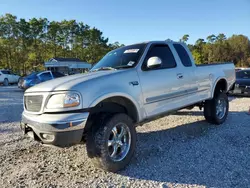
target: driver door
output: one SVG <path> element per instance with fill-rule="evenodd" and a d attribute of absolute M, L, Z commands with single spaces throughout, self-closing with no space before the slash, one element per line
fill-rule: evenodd
<path fill-rule="evenodd" d="M 17 83 L 18 81 L 18 76 L 14 74 L 14 73 L 10 71 L 11 82 L 13 83 Z"/>
<path fill-rule="evenodd" d="M 182 81 L 182 76 L 180 75 L 180 71 L 178 67 L 175 59 L 170 48 L 167 44 L 153 44 L 150 48 L 142 65 L 142 69 L 138 73 L 140 80 L 142 90 L 143 94 L 143 100 L 145 109 L 148 117 L 154 116 L 159 114 L 164 113 L 170 110 L 176 109 L 182 106 L 184 101 L 182 96 L 184 96 L 186 92 Z M 162 62 L 160 66 L 155 68 L 147 68 L 147 60 L 152 57 L 159 57 Z"/>

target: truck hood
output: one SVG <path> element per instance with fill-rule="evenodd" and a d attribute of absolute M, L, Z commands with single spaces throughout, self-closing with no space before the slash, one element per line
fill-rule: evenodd
<path fill-rule="evenodd" d="M 31 92 L 41 92 L 60 91 L 64 91 L 73 89 L 73 87 L 88 80 L 89 80 L 104 76 L 117 73 L 121 71 L 126 71 L 124 70 L 104 70 L 106 71 L 91 72 L 84 74 L 79 74 L 68 76 L 63 77 L 55 79 L 41 83 L 30 88 L 26 90 L 26 93 Z"/>

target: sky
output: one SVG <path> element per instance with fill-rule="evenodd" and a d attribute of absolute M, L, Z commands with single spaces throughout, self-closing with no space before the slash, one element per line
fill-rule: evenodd
<path fill-rule="evenodd" d="M 47 18 L 51 21 L 54 20 L 59 21 L 65 19 L 73 19 L 99 29 L 103 32 L 103 36 L 109 38 L 109 42 L 112 43 L 117 41 L 126 45 L 145 41 L 156 40 L 167 40 L 165 39 L 179 40 L 185 33 L 190 35 L 188 43 L 192 44 L 199 38 L 205 38 L 209 35 L 223 33 L 228 37 L 234 34 L 244 34 L 250 38 L 250 0 L 128 0 L 124 1 L 114 0 L 27 0 L 0 0 L 0 15 L 10 13 L 18 17 L 18 19 L 22 18 L 29 19 L 34 17 L 38 18 L 43 17 Z"/>

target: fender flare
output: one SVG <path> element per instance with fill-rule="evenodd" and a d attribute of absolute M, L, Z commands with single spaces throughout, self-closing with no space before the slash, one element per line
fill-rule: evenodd
<path fill-rule="evenodd" d="M 138 109 L 140 109 L 139 105 L 133 97 L 127 94 L 119 92 L 113 92 L 111 93 L 107 93 L 100 96 L 95 99 L 89 106 L 89 108 L 95 107 L 98 104 L 102 101 L 109 98 L 116 97 L 122 97 L 127 99 L 131 101 L 131 103 L 135 106 L 137 114 L 137 120 L 138 122 L 141 118 L 141 116 Z"/>
<path fill-rule="evenodd" d="M 227 79 L 224 77 L 220 77 L 216 79 L 214 83 L 215 83 L 213 86 L 212 91 L 211 95 L 212 93 L 212 99 L 214 96 L 215 89 L 219 81 L 224 80 L 225 80 L 226 84 L 226 90 L 228 90 L 228 86 Z"/>

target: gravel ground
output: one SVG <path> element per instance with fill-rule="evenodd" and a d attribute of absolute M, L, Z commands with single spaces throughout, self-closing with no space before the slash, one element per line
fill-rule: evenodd
<path fill-rule="evenodd" d="M 210 125 L 204 121 L 203 114 L 196 108 L 190 111 L 183 110 L 173 115 L 168 116 L 146 124 L 137 128 L 138 138 L 136 154 L 131 163 L 126 169 L 118 173 L 110 173 L 94 168 L 87 156 L 86 152 L 85 145 L 79 145 L 72 147 L 63 149 L 51 147 L 46 147 L 27 138 L 22 135 L 19 126 L 22 109 L 22 100 L 23 92 L 12 86 L 8 87 L 0 86 L 0 187 L 117 187 L 232 187 L 250 187 L 250 116 L 246 114 L 250 103 L 250 98 L 231 98 L 230 107 L 230 112 L 226 123 L 220 126 L 216 126 Z"/>

